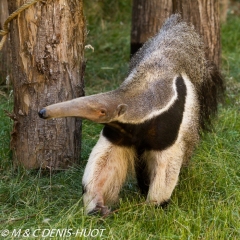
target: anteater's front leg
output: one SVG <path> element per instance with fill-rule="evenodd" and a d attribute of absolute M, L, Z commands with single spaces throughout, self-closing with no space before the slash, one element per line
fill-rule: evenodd
<path fill-rule="evenodd" d="M 117 200 L 119 192 L 126 178 L 127 173 L 128 169 L 130 163 L 134 161 L 134 150 L 130 148 L 119 146 L 113 144 L 109 141 L 101 134 L 100 138 L 91 153 L 85 170 L 82 182 L 83 186 L 83 198 L 85 209 L 86 214 L 99 213 L 103 215 L 107 214 L 110 211 L 106 204 L 111 203 Z"/>

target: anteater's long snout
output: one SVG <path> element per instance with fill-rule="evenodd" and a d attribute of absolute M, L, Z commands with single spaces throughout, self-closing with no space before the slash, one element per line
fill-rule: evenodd
<path fill-rule="evenodd" d="M 88 112 L 89 108 L 84 98 L 77 98 L 79 99 L 75 99 L 68 101 L 62 102 L 50 105 L 43 108 L 38 112 L 39 117 L 45 119 L 57 118 L 64 117 L 82 117 L 84 118 L 88 116 Z"/>
<path fill-rule="evenodd" d="M 120 110 L 121 113 L 122 108 L 117 109 L 117 104 L 111 99 L 109 99 L 108 94 L 97 94 L 99 95 L 94 95 L 87 97 L 82 97 L 67 101 L 50 105 L 41 109 L 38 113 L 39 117 L 44 119 L 48 119 L 64 117 L 78 117 L 90 120 L 96 122 L 101 123 L 105 123 L 111 121 L 115 115 L 117 115 Z"/>

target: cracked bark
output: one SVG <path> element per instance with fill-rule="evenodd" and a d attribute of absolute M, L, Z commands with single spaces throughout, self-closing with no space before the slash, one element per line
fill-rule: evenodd
<path fill-rule="evenodd" d="M 38 111 L 43 107 L 58 102 L 69 100 L 84 95 L 83 77 L 84 61 L 83 57 L 84 51 L 85 26 L 83 14 L 83 5 L 82 0 L 48 0 L 45 2 L 41 1 L 27 9 L 11 22 L 11 38 L 13 74 L 14 102 L 14 128 L 12 132 L 11 146 L 13 151 L 14 163 L 22 165 L 26 168 L 31 169 L 39 168 L 64 169 L 79 161 L 80 151 L 80 142 L 81 120 L 76 118 L 64 118 L 45 121 L 38 117 Z M 8 0 L 10 13 L 26 2 L 25 0 Z"/>

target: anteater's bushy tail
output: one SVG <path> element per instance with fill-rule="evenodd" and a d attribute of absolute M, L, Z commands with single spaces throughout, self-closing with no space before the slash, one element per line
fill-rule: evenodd
<path fill-rule="evenodd" d="M 219 101 L 223 101 L 225 88 L 224 79 L 222 75 L 214 63 L 209 63 L 208 61 L 206 69 L 207 71 L 205 78 L 201 87 L 200 88 L 198 93 L 200 106 L 200 127 L 204 130 L 208 130 L 211 125 L 211 116 L 213 116 L 217 113 Z"/>

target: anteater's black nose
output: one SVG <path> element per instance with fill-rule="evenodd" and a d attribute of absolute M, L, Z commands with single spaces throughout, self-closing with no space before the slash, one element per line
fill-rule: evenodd
<path fill-rule="evenodd" d="M 46 115 L 46 109 L 41 109 L 38 113 L 39 117 L 44 119 L 47 118 Z"/>

